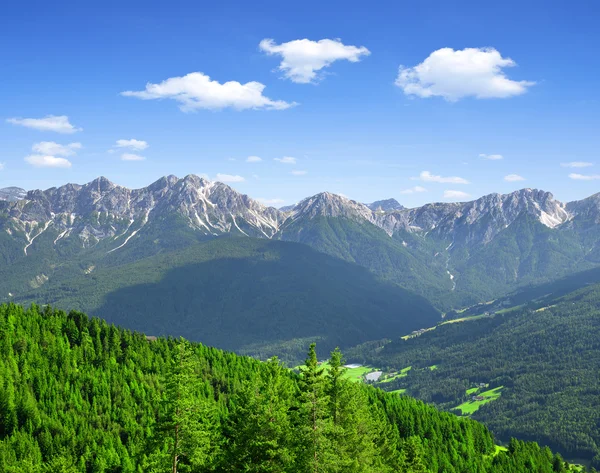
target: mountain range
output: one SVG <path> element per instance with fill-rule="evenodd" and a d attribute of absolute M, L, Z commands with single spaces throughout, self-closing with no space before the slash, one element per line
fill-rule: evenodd
<path fill-rule="evenodd" d="M 327 191 L 310 197 L 285 210 L 268 207 L 222 183 L 191 175 L 181 178 L 166 176 L 140 190 L 115 185 L 103 176 L 85 185 L 70 184 L 41 191 L 2 190 L 9 198 L 0 201 L 0 300 L 52 302 L 61 306 L 61 300 L 73 301 L 74 281 L 84 282 L 103 274 L 106 279 L 121 280 L 119 274 L 130 274 L 130 265 L 143 264 L 145 273 L 154 271 L 149 262 L 160 258 L 164 276 L 169 270 L 181 270 L 184 260 L 181 254 L 203 254 L 202 263 L 212 259 L 203 248 L 212 241 L 230 237 L 226 243 L 212 243 L 230 248 L 242 246 L 236 257 L 254 259 L 257 252 L 292 255 L 300 246 L 286 246 L 286 242 L 306 244 L 317 252 L 303 253 L 305 259 L 316 260 L 323 253 L 352 265 L 367 268 L 374 277 L 365 293 L 373 294 L 378 284 L 398 286 L 407 301 L 425 296 L 438 310 L 445 311 L 499 297 L 525 285 L 547 282 L 600 263 L 598 223 L 600 219 L 600 194 L 568 204 L 558 201 L 548 192 L 526 188 L 506 195 L 493 194 L 465 203 L 433 203 L 407 210 L 392 198 L 367 205 Z M 96 288 L 98 305 L 76 306 L 93 314 L 105 316 L 105 312 L 96 312 L 109 295 Z M 338 279 L 341 265 L 325 264 L 333 273 L 323 276 L 323 282 Z M 404 328 L 425 325 L 418 310 Z M 133 278 L 131 284 L 157 282 L 156 278 Z M 246 239 L 265 241 L 251 249 L 244 247 Z M 309 278 L 309 264 L 296 272 Z M 432 308 L 420 303 L 426 318 L 432 313 Z M 269 342 L 287 340 L 282 332 Z M 256 290 L 273 295 L 267 286 Z M 178 251 L 178 258 L 164 256 Z M 170 261 L 179 261 L 177 269 Z M 271 246 L 280 240 L 280 247 Z"/>

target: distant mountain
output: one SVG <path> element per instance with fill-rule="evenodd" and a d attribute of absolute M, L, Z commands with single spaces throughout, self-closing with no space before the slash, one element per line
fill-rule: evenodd
<path fill-rule="evenodd" d="M 505 195 L 493 194 L 466 203 L 434 203 L 411 209 L 402 208 L 392 199 L 376 202 L 369 206 L 335 194 L 323 192 L 282 210 L 267 207 L 223 184 L 192 175 L 182 178 L 167 175 L 146 188 L 131 190 L 101 178 L 84 185 L 71 184 L 42 191 L 31 191 L 21 200 L 0 202 L 0 276 L 6 277 L 14 291 L 21 292 L 29 286 L 41 284 L 76 265 L 97 266 L 99 261 L 113 262 L 136 261 L 156 254 L 173 251 L 223 234 L 299 242 L 325 253 L 364 266 L 377 275 L 427 297 L 444 310 L 500 296 L 525 284 L 540 283 L 600 264 L 600 194 L 568 205 L 558 201 L 547 191 L 524 189 Z M 18 272 L 11 270 L 13 263 L 20 268 Z"/>
<path fill-rule="evenodd" d="M 17 187 L 8 187 L 4 188 L 0 188 L 0 200 L 11 201 L 16 201 L 25 198 L 27 194 L 27 191 L 21 188 Z"/>
<path fill-rule="evenodd" d="M 364 268 L 323 254 L 301 244 L 261 239 L 223 236 L 178 250 L 149 257 L 136 262 L 115 264 L 99 261 L 97 267 L 82 268 L 70 277 L 54 278 L 16 298 L 20 302 L 45 302 L 64 309 L 79 309 L 112 322 L 154 335 L 185 336 L 197 341 L 265 358 L 276 354 L 294 363 L 301 360 L 310 341 L 318 340 L 325 354 L 337 346 L 347 347 L 389 334 L 414 330 L 440 320 L 440 314 L 424 299 L 396 285 L 382 281 Z"/>
<path fill-rule="evenodd" d="M 397 210 L 403 210 L 405 207 L 400 204 L 396 199 L 390 198 L 391 199 L 382 200 L 371 203 L 366 205 L 373 211 L 378 212 L 387 212 Z"/>

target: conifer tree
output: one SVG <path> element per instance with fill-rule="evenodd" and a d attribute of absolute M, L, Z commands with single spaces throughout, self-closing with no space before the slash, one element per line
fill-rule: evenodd
<path fill-rule="evenodd" d="M 325 462 L 329 448 L 327 434 L 330 429 L 330 420 L 327 415 L 329 401 L 326 392 L 326 382 L 323 368 L 319 366 L 316 351 L 316 343 L 311 343 L 307 358 L 301 372 L 301 377 L 299 381 L 300 393 L 298 414 L 299 416 L 297 429 L 299 449 L 301 453 L 298 462 L 302 467 L 298 470 L 314 473 L 319 473 L 327 471 Z"/>
<path fill-rule="evenodd" d="M 344 378 L 344 359 L 338 347 L 331 354 L 327 376 L 327 386 L 326 391 L 329 401 L 329 414 L 332 425 L 328 436 L 330 441 L 331 453 L 328 458 L 328 471 L 355 473 L 372 471 L 376 456 L 375 447 L 375 430 L 368 407 L 368 401 L 361 387 Z"/>
<path fill-rule="evenodd" d="M 294 464 L 294 454 L 292 448 L 292 430 L 289 413 L 293 393 L 293 383 L 276 357 L 267 362 L 265 369 L 260 371 L 255 379 L 246 383 L 244 387 L 233 399 L 226 435 L 229 439 L 228 451 L 225 457 L 225 470 L 232 472 L 282 473 L 295 471 Z"/>
<path fill-rule="evenodd" d="M 196 370 L 197 360 L 195 360 L 191 346 L 187 341 L 181 339 L 176 348 L 171 367 L 167 376 L 163 410 L 156 429 L 160 446 L 151 456 L 148 462 L 149 472 L 165 472 L 168 464 L 171 473 L 194 472 L 209 465 L 214 460 L 216 452 L 215 438 L 217 419 L 215 409 L 206 398 L 202 396 Z"/>

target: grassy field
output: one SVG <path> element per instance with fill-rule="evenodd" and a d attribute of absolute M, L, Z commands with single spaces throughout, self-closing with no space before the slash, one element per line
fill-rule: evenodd
<path fill-rule="evenodd" d="M 408 367 L 404 368 L 399 372 L 395 375 L 381 380 L 380 383 L 385 383 L 390 382 L 396 379 L 402 378 L 407 376 L 408 372 L 412 369 L 412 365 Z M 382 377 L 386 375 L 384 373 L 384 375 Z"/>
<path fill-rule="evenodd" d="M 369 366 L 364 366 L 356 368 L 346 368 L 345 370 L 344 377 L 353 381 L 358 382 L 363 382 L 363 376 L 368 373 L 372 371 L 378 371 L 374 368 Z"/>
<path fill-rule="evenodd" d="M 485 398 L 483 400 L 475 401 L 471 400 L 463 403 L 456 407 L 456 409 L 460 410 L 462 415 L 471 415 L 479 409 L 483 405 L 496 399 L 500 397 L 503 386 L 499 386 L 499 387 L 479 393 L 480 397 L 481 396 Z M 471 396 L 477 392 L 478 388 L 472 388 L 468 390 L 467 389 L 466 393 Z"/>

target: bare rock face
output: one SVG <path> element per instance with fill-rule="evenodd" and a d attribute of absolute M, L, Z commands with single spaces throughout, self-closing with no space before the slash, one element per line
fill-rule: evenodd
<path fill-rule="evenodd" d="M 188 227 L 204 235 L 220 235 L 224 233 L 238 233 L 243 235 L 270 238 L 274 235 L 285 217 L 283 213 L 273 208 L 269 208 L 221 183 L 208 181 L 193 174 L 181 179 L 174 176 L 167 176 L 142 189 L 130 189 L 116 185 L 103 176 L 85 185 L 69 184 L 44 191 L 38 190 L 28 192 L 25 197 L 19 200 L 0 202 L 0 213 L 8 214 L 9 218 L 1 224 L 6 232 L 28 245 L 43 232 L 50 229 L 58 235 L 54 243 L 58 244 L 61 239 L 76 236 L 80 239 L 82 247 L 90 247 L 106 239 L 115 239 L 115 247 L 150 225 L 162 225 L 164 231 L 169 231 L 168 223 L 175 218 L 185 222 Z"/>
<path fill-rule="evenodd" d="M 9 217 L 0 221 L 0 229 L 22 243 L 25 251 L 42 232 L 50 231 L 55 234 L 55 246 L 67 238 L 78 238 L 82 248 L 90 248 L 107 239 L 115 249 L 150 227 L 159 232 L 169 232 L 174 221 L 202 235 L 213 236 L 232 234 L 262 238 L 273 238 L 291 224 L 298 226 L 318 217 L 347 219 L 363 224 L 373 224 L 392 236 L 401 231 L 445 240 L 457 246 L 486 244 L 523 214 L 528 214 L 549 228 L 557 228 L 568 222 L 600 223 L 600 193 L 575 203 L 564 204 L 554 199 L 551 193 L 540 190 L 524 189 L 505 195 L 491 194 L 466 203 L 433 203 L 411 209 L 404 208 L 393 198 L 366 205 L 336 194 L 325 192 L 306 198 L 294 206 L 279 210 L 262 204 L 220 182 L 213 182 L 194 175 L 181 178 L 170 175 L 160 179 L 145 188 L 131 189 L 116 185 L 102 176 L 85 185 L 69 184 L 60 187 L 26 192 L 18 188 L 0 189 L 0 214 Z"/>
<path fill-rule="evenodd" d="M 381 200 L 368 204 L 364 204 L 370 209 L 375 212 L 379 213 L 399 210 L 403 210 L 405 207 L 400 204 L 396 199 L 391 198 L 389 199 Z"/>
<path fill-rule="evenodd" d="M 554 199 L 551 193 L 532 189 L 524 189 L 505 195 L 491 194 L 470 202 L 462 203 L 444 203 L 428 204 L 418 208 L 386 213 L 377 219 L 379 225 L 390 234 L 401 231 L 428 233 L 432 232 L 438 237 L 464 244 L 484 244 L 490 241 L 501 231 L 510 225 L 521 215 L 525 213 L 534 217 L 547 227 L 554 228 L 570 220 L 574 215 L 567 210 L 568 206 Z"/>
<path fill-rule="evenodd" d="M 292 209 L 291 220 L 297 220 L 303 218 L 328 217 L 336 218 L 341 217 L 359 221 L 364 220 L 371 222 L 375 222 L 373 211 L 365 205 L 349 199 L 345 197 L 327 192 L 323 192 L 303 200 Z"/>
<path fill-rule="evenodd" d="M 7 187 L 0 189 L 0 200 L 9 201 L 13 202 L 22 199 L 27 195 L 27 191 L 21 188 L 17 187 Z"/>

